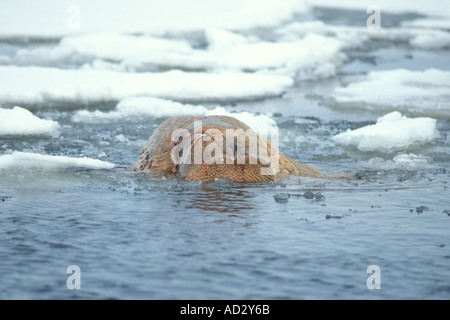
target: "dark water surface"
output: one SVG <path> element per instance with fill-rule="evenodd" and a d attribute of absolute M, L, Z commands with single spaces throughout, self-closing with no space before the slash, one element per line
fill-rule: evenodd
<path fill-rule="evenodd" d="M 36 299 L 96 298 L 217 299 L 227 298 L 248 299 L 359 298 L 448 298 L 450 292 L 448 267 L 450 259 L 449 216 L 442 210 L 449 205 L 446 181 L 439 179 L 440 174 L 427 173 L 433 182 L 419 181 L 399 184 L 339 182 L 310 182 L 300 185 L 257 185 L 250 187 L 232 186 L 228 183 L 217 182 L 209 185 L 169 181 L 147 181 L 142 177 L 116 170 L 112 173 L 88 171 L 70 171 L 59 174 L 37 173 L 27 177 L 32 182 L 3 194 L 0 209 L 2 217 L 0 225 L 2 288 L 1 298 Z M 82 290 L 68 290 L 66 286 L 66 267 L 74 263 L 81 268 Z M 378 265 L 381 270 L 381 290 L 369 290 L 366 285 L 368 265 Z M 286 203 L 275 202 L 273 195 L 287 192 L 291 195 Z M 323 199 L 308 199 L 303 196 L 306 191 L 321 192 Z M 418 214 L 415 208 L 425 206 L 430 209 Z"/>

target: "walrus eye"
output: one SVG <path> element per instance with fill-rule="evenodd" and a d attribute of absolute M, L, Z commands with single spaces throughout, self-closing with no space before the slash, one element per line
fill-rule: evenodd
<path fill-rule="evenodd" d="M 179 136 L 178 139 L 175 139 L 174 144 L 174 146 L 178 145 L 183 139 L 183 137 L 181 136 Z"/>

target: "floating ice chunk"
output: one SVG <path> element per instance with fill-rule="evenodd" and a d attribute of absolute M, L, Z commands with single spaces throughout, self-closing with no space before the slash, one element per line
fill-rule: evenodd
<path fill-rule="evenodd" d="M 450 30 L 450 20 L 448 19 L 438 19 L 428 18 L 426 19 L 418 19 L 411 21 L 406 21 L 402 23 L 402 27 L 406 27 L 422 28 L 439 29 Z"/>
<path fill-rule="evenodd" d="M 336 33 L 336 37 L 345 42 L 346 38 L 341 35 L 348 34 L 357 39 L 362 40 L 367 40 L 365 39 L 373 40 L 390 41 L 395 43 L 404 42 L 414 47 L 422 49 L 442 49 L 450 46 L 450 39 L 448 33 L 440 30 L 409 28 L 387 28 L 374 30 L 360 27 L 342 27 L 329 27 Z M 348 42 L 346 47 L 351 47 Z"/>
<path fill-rule="evenodd" d="M 309 35 L 319 35 L 323 36 L 327 39 L 332 39 L 339 42 L 339 49 L 352 49 L 363 48 L 364 42 L 371 38 L 370 33 L 367 28 L 332 25 L 328 25 L 320 21 L 308 21 L 306 22 L 294 22 L 276 30 L 277 34 L 281 35 L 283 40 L 294 42 L 306 37 Z M 332 42 L 329 44 L 324 44 L 325 48 L 330 46 Z M 320 49 L 315 49 L 314 52 L 320 52 Z"/>
<path fill-rule="evenodd" d="M 338 88 L 334 90 L 333 97 L 338 103 L 338 107 L 353 107 L 374 110 L 396 110 L 425 115 L 430 115 L 447 118 L 450 117 L 450 72 L 433 69 L 429 69 L 424 71 L 410 71 L 402 69 L 373 72 L 369 73 L 366 80 L 361 82 L 352 83 L 346 87 Z"/>
<path fill-rule="evenodd" d="M 72 122 L 93 123 L 108 123 L 120 121 L 132 121 L 136 122 L 149 117 L 167 117 L 181 115 L 202 115 L 206 113 L 208 109 L 202 106 L 189 105 L 162 99 L 150 97 L 132 97 L 121 100 L 115 110 L 109 112 L 95 111 L 91 112 L 86 110 L 82 110 L 75 113 L 72 117 Z"/>
<path fill-rule="evenodd" d="M 121 100 L 117 106 L 117 110 L 121 111 L 133 109 L 136 111 L 142 112 L 142 115 L 150 115 L 156 117 L 172 116 L 181 115 L 199 115 L 204 114 L 207 110 L 207 108 L 200 106 L 180 103 L 168 100 L 161 99 L 157 98 L 147 97 L 134 97 Z"/>
<path fill-rule="evenodd" d="M 347 26 L 327 25 L 320 21 L 315 21 L 311 22 L 295 22 L 276 30 L 277 33 L 281 35 L 285 41 L 295 41 L 306 36 L 307 34 L 312 33 L 339 40 L 341 49 L 349 49 L 362 48 L 365 41 L 371 40 L 382 41 L 390 41 L 396 43 L 402 42 L 407 43 L 413 47 L 424 49 L 442 49 L 450 47 L 450 35 L 446 32 L 440 30 L 413 28 L 384 28 L 375 30 L 364 27 Z"/>
<path fill-rule="evenodd" d="M 171 55 L 191 52 L 192 48 L 186 41 L 178 40 L 171 40 L 157 37 L 128 35 L 116 33 L 97 33 L 64 37 L 56 47 L 46 48 L 48 47 L 33 49 L 22 49 L 17 52 L 14 62 L 19 65 L 25 65 L 29 64 L 36 65 L 49 65 L 75 59 L 84 59 L 93 58 L 117 61 L 128 61 L 130 65 L 135 60 L 144 62 L 151 61 L 157 64 L 163 64 L 169 53 Z"/>
<path fill-rule="evenodd" d="M 321 21 L 294 22 L 276 30 L 276 33 L 281 35 L 283 40 L 288 41 L 295 41 L 311 33 L 320 35 L 339 40 L 341 48 L 348 49 L 362 48 L 365 41 L 371 40 L 382 41 L 390 41 L 396 44 L 400 42 L 408 43 L 413 47 L 424 49 L 442 49 L 450 47 L 450 35 L 446 31 L 436 29 L 450 29 L 450 24 L 449 20 L 430 19 L 430 20 L 425 19 L 423 20 L 418 20 L 417 27 L 411 22 L 405 22 L 403 28 L 383 28 L 375 30 L 365 27 L 334 25 L 330 25 L 326 24 Z M 429 25 L 430 27 L 426 29 L 420 28 L 422 22 L 425 27 L 427 21 L 430 21 Z M 431 27 L 435 25 L 435 30 Z"/>
<path fill-rule="evenodd" d="M 395 169 L 412 170 L 416 170 L 424 167 L 428 165 L 428 161 L 427 158 L 421 155 L 409 154 L 401 154 L 396 156 L 391 160 L 386 160 L 379 157 L 375 157 L 370 159 L 362 164 L 362 166 L 371 169 L 393 170 Z"/>
<path fill-rule="evenodd" d="M 23 168 L 59 169 L 62 168 L 74 167 L 92 169 L 111 169 L 115 167 L 114 164 L 95 159 L 87 158 L 73 158 L 65 156 L 55 156 L 36 154 L 37 153 L 19 152 L 16 151 L 11 154 L 3 155 L 0 156 L 0 169 Z"/>
<path fill-rule="evenodd" d="M 163 68 L 180 68 L 188 70 L 243 71 L 257 71 L 264 70 L 291 76 L 298 74 L 300 79 L 313 79 L 334 76 L 336 67 L 340 65 L 346 56 L 341 52 L 343 44 L 339 39 L 315 34 L 308 34 L 304 38 L 293 41 L 277 42 L 250 40 L 239 34 L 217 29 L 207 29 L 205 33 L 209 46 L 204 49 L 193 49 L 186 42 L 145 36 L 138 36 L 114 34 L 85 35 L 66 37 L 55 48 L 24 49 L 19 51 L 14 59 L 14 63 L 18 65 L 55 65 L 67 63 L 68 60 L 83 61 L 91 59 L 91 63 L 85 65 L 91 68 L 139 69 L 144 70 Z M 118 62 L 116 66 L 106 63 L 98 63 L 99 59 L 106 59 Z"/>
<path fill-rule="evenodd" d="M 127 138 L 122 134 L 118 134 L 120 135 L 116 135 L 115 138 L 118 141 L 124 143 L 129 141 L 128 138 Z"/>
<path fill-rule="evenodd" d="M 306 21 L 304 22 L 294 22 L 280 28 L 276 30 L 276 33 L 286 36 L 289 35 L 295 35 L 298 37 L 303 37 L 311 33 L 323 35 L 331 34 L 330 26 L 321 21 Z"/>
<path fill-rule="evenodd" d="M 410 40 L 410 44 L 413 46 L 424 49 L 433 49 L 450 48 L 450 35 L 448 32 L 440 31 L 425 31 L 418 33 L 415 37 Z"/>
<path fill-rule="evenodd" d="M 151 69 L 156 67 L 167 68 L 202 69 L 211 64 L 203 55 L 197 57 L 196 52 L 202 54 L 204 50 L 194 50 L 187 42 L 180 40 L 172 40 L 149 36 L 143 36 L 107 33 L 100 34 L 87 34 L 64 37 L 57 46 L 32 49 L 20 49 L 10 62 L 16 65 L 25 66 L 29 65 L 38 66 L 59 66 L 71 63 L 85 62 L 83 67 L 98 68 L 103 69 L 112 68 L 115 63 L 117 68 L 127 69 L 142 68 Z"/>
<path fill-rule="evenodd" d="M 95 111 L 92 112 L 84 110 L 76 112 L 72 117 L 72 121 L 78 123 L 107 123 L 121 121 L 130 121 L 137 122 L 142 121 L 146 118 L 157 117 L 166 117 L 186 115 L 187 116 L 195 116 L 224 115 L 233 117 L 243 122 L 259 133 L 269 134 L 270 130 L 277 128 L 276 122 L 268 115 L 255 115 L 249 112 L 244 111 L 240 112 L 230 112 L 222 107 L 217 107 L 212 110 L 200 105 L 190 105 L 152 97 L 132 97 L 120 101 L 115 110 L 109 112 Z"/>
<path fill-rule="evenodd" d="M 205 36 L 208 43 L 208 47 L 216 49 L 231 46 L 247 44 L 248 43 L 248 39 L 240 34 L 221 29 L 213 28 L 205 30 Z"/>
<path fill-rule="evenodd" d="M 230 112 L 226 111 L 223 107 L 216 107 L 215 109 L 207 111 L 205 115 L 221 115 L 233 117 L 246 124 L 256 132 L 266 138 L 270 138 L 271 131 L 275 132 L 278 128 L 275 120 L 268 115 L 264 114 L 259 115 L 255 115 L 252 113 L 244 111 L 242 112 Z"/>
<path fill-rule="evenodd" d="M 79 68 L 82 69 L 87 69 L 108 70 L 118 72 L 135 72 L 134 68 L 132 66 L 126 65 L 123 63 L 112 62 L 99 59 L 96 59 L 84 64 Z"/>
<path fill-rule="evenodd" d="M 80 36 L 64 37 L 59 44 L 63 47 L 71 47 L 75 52 L 87 54 L 102 58 L 111 59 L 128 59 L 139 58 L 145 54 L 150 55 L 156 52 L 190 52 L 192 49 L 188 42 L 180 40 L 171 40 L 162 38 L 147 36 L 136 36 L 113 33 L 102 33 L 98 34 L 88 34 Z"/>
<path fill-rule="evenodd" d="M 120 100 L 129 96 L 147 95 L 176 100 L 215 101 L 225 100 L 256 99 L 281 95 L 294 81 L 289 77 L 283 76 L 229 72 L 213 73 L 189 73 L 176 70 L 160 73 L 127 73 L 104 70 L 72 70 L 38 67 L 0 66 L 0 102 L 21 102 L 31 104 L 38 104 L 51 101 L 89 101 Z"/>
<path fill-rule="evenodd" d="M 12 109 L 6 109 L 0 108 L 0 136 L 21 135 L 50 135 L 58 131 L 59 125 L 56 121 L 41 119 L 39 117 L 35 116 L 28 110 L 16 106 Z"/>
<path fill-rule="evenodd" d="M 388 114 L 378 119 L 376 124 L 367 126 L 353 130 L 348 129 L 347 131 L 334 136 L 332 139 L 337 143 L 349 146 L 355 146 L 360 150 L 366 152 L 374 151 L 377 152 L 389 152 L 401 150 L 405 150 L 415 145 L 431 141 L 436 137 L 436 120 L 431 118 L 410 118 L 403 116 L 399 112 L 395 111 Z"/>
<path fill-rule="evenodd" d="M 423 167 L 428 164 L 427 158 L 421 155 L 409 154 L 401 154 L 394 157 L 393 160 L 397 167 L 412 169 L 416 169 L 422 167 Z"/>
<path fill-rule="evenodd" d="M 322 78 L 328 77 L 336 74 L 336 68 L 344 61 L 346 57 L 341 51 L 341 42 L 337 39 L 314 34 L 308 34 L 305 38 L 292 42 L 259 42 L 248 44 L 234 46 L 219 50 L 213 50 L 208 53 L 213 56 L 218 68 L 243 70 L 252 71 L 265 70 L 274 72 L 280 74 L 285 74 L 302 80 Z"/>

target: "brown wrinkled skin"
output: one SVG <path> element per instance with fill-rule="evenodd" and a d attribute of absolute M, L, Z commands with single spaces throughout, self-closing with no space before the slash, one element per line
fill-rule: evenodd
<path fill-rule="evenodd" d="M 245 145 L 236 137 L 236 145 L 231 153 L 233 157 L 231 163 L 226 161 L 226 129 L 241 129 L 245 132 L 250 129 L 247 125 L 234 118 L 226 116 L 207 116 L 203 117 L 185 116 L 179 116 L 167 119 L 159 126 L 142 151 L 140 159 L 134 166 L 135 170 L 151 170 L 162 173 L 166 176 L 180 176 L 186 180 L 198 180 L 209 181 L 219 178 L 227 178 L 241 182 L 253 182 L 278 181 L 282 178 L 290 175 L 317 178 L 323 177 L 317 170 L 309 166 L 302 164 L 279 152 L 279 164 L 278 171 L 274 174 L 262 174 L 260 169 L 270 167 L 266 164 L 262 164 L 260 160 L 255 164 L 250 164 L 249 145 L 249 138 L 245 139 Z M 215 140 L 215 136 L 208 134 L 207 129 L 214 129 L 219 130 L 223 138 L 223 163 L 206 164 L 203 160 L 201 164 L 175 164 L 171 157 L 173 148 L 181 141 L 189 143 L 192 151 L 190 155 L 193 163 L 195 144 L 201 142 L 201 150 L 204 151 L 206 146 Z M 202 121 L 202 133 L 194 133 L 194 123 L 197 119 Z M 267 143 L 268 156 L 271 155 L 271 144 L 255 134 L 258 145 L 262 142 Z M 186 129 L 190 135 L 183 134 L 173 135 L 173 132 L 178 129 Z M 238 155 L 239 151 L 241 156 L 245 154 L 245 164 L 238 164 Z M 205 136 L 210 138 L 209 142 L 202 141 Z"/>

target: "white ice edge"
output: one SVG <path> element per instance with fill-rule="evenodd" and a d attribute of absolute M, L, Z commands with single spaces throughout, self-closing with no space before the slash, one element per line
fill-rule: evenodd
<path fill-rule="evenodd" d="M 450 117 L 450 107 L 449 103 L 450 95 L 450 72 L 433 69 L 428 69 L 424 71 L 412 71 L 401 69 L 395 69 L 393 70 L 370 72 L 364 80 L 351 83 L 345 87 L 336 88 L 332 95 L 336 102 L 338 107 L 344 107 L 348 105 L 362 109 L 377 110 L 395 110 L 424 115 L 432 115 L 438 117 Z"/>
<path fill-rule="evenodd" d="M 378 119 L 376 124 L 370 125 L 354 130 L 349 129 L 345 132 L 336 135 L 332 137 L 335 142 L 342 145 L 357 147 L 360 151 L 367 152 L 390 152 L 402 150 L 406 150 L 411 147 L 420 144 L 432 141 L 437 136 L 436 125 L 436 120 L 431 118 L 422 117 L 416 118 L 410 118 L 403 116 L 399 112 L 395 111 L 388 114 Z"/>
<path fill-rule="evenodd" d="M 309 34 L 313 34 L 325 36 L 340 41 L 341 47 L 349 49 L 362 47 L 364 41 L 386 41 L 407 43 L 415 48 L 424 49 L 444 49 L 450 47 L 450 37 L 449 33 L 439 29 L 425 28 L 419 25 L 415 26 L 406 24 L 402 27 L 371 29 L 366 27 L 330 25 L 320 21 L 309 21 L 307 22 L 293 22 L 276 30 L 277 33 L 283 36 L 283 41 L 295 41 Z M 433 19 L 434 25 L 439 24 L 439 20 Z M 443 23 L 444 30 L 448 24 Z"/>
<path fill-rule="evenodd" d="M 111 123 L 121 121 L 139 122 L 151 117 L 166 117 L 186 115 L 187 116 L 199 116 L 220 115 L 231 116 L 243 122 L 260 134 L 268 134 L 271 129 L 277 129 L 276 121 L 268 114 L 262 114 L 258 115 L 245 111 L 228 111 L 223 107 L 217 107 L 210 109 L 200 105 L 185 104 L 181 103 L 157 98 L 156 97 L 137 97 L 127 98 L 120 101 L 114 110 L 108 112 L 80 110 L 75 113 L 72 117 L 72 121 L 76 123 Z"/>
<path fill-rule="evenodd" d="M 415 170 L 429 166 L 428 158 L 422 155 L 410 154 L 401 154 L 394 156 L 392 160 L 386 160 L 380 157 L 375 157 L 361 163 L 362 166 L 369 169 L 384 170 L 398 170 L 396 169 L 405 170 Z"/>
<path fill-rule="evenodd" d="M 41 119 L 33 114 L 29 111 L 23 108 L 16 106 L 15 108 L 9 109 L 0 108 L 0 136 L 8 136 L 15 135 L 13 136 L 32 135 L 51 135 L 57 132 L 59 125 L 56 121 Z"/>
<path fill-rule="evenodd" d="M 42 65 L 57 64 L 70 59 L 88 59 L 83 69 L 102 69 L 131 71 L 154 67 L 190 70 L 199 70 L 219 72 L 224 71 L 238 72 L 259 71 L 268 74 L 278 74 L 302 79 L 313 79 L 330 77 L 336 74 L 336 69 L 347 58 L 341 50 L 343 43 L 338 39 L 316 34 L 310 34 L 292 41 L 271 42 L 245 37 L 240 34 L 218 29 L 209 29 L 204 31 L 208 42 L 207 48 L 197 49 L 192 48 L 188 42 L 161 38 L 150 36 L 141 36 L 109 33 L 72 36 L 63 38 L 57 46 L 52 48 L 26 49 L 19 50 L 15 57 L 11 59 L 11 64 L 22 65 Z"/>
<path fill-rule="evenodd" d="M 106 169 L 110 170 L 116 166 L 111 163 L 95 159 L 87 158 L 76 158 L 64 156 L 57 156 L 45 155 L 34 153 L 14 151 L 12 154 L 0 155 L 0 169 L 25 168 L 55 169 L 73 167 L 91 169 Z"/>
<path fill-rule="evenodd" d="M 280 95 L 294 83 L 290 77 L 283 76 L 232 72 L 210 73 L 190 73 L 176 70 L 160 73 L 128 73 L 103 70 L 73 70 L 39 67 L 0 66 L 0 103 L 12 102 L 32 104 L 38 104 L 53 101 L 83 101 L 87 102 L 111 100 L 120 100 L 131 96 L 146 95 L 175 100 L 194 100 L 198 101 L 252 99 L 257 99 Z"/>

